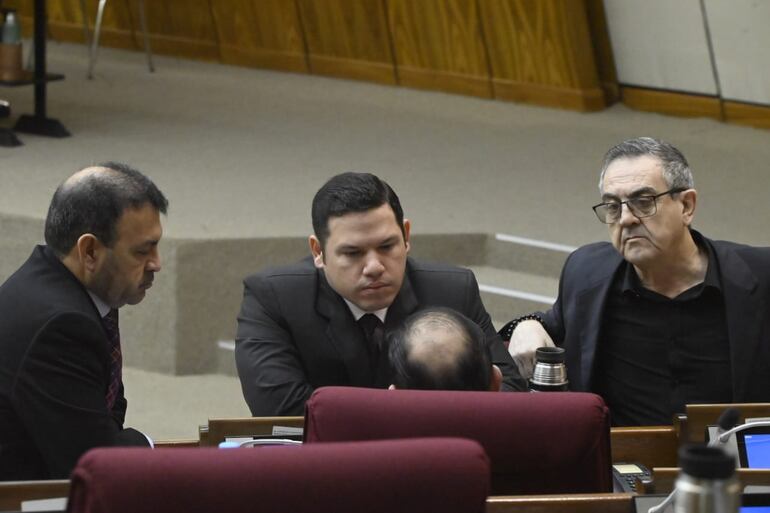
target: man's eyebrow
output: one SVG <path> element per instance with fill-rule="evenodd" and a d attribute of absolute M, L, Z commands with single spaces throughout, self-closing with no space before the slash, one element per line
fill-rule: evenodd
<path fill-rule="evenodd" d="M 337 246 L 335 250 L 337 252 L 352 251 L 356 251 L 360 249 L 358 246 L 351 244 L 342 244 L 344 245 Z"/>
<path fill-rule="evenodd" d="M 652 187 L 648 186 L 643 187 L 633 191 L 626 197 L 631 198 L 635 198 L 641 196 L 655 195 L 658 194 L 658 191 Z M 617 201 L 621 201 L 620 197 L 616 195 L 608 193 L 604 193 L 602 196 L 602 200 L 606 201 L 609 200 Z"/>
<path fill-rule="evenodd" d="M 141 248 L 157 246 L 159 243 L 159 239 L 149 239 L 142 242 L 135 247 Z"/>
<path fill-rule="evenodd" d="M 381 241 L 379 245 L 381 246 L 395 243 L 399 241 L 400 237 L 396 235 L 393 235 Z"/>

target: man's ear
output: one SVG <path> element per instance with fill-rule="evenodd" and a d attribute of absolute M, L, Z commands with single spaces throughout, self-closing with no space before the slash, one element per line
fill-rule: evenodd
<path fill-rule="evenodd" d="M 683 220 L 688 227 L 692 223 L 697 203 L 697 191 L 694 189 L 689 189 L 680 193 L 683 207 Z"/>
<path fill-rule="evenodd" d="M 502 386 L 502 373 L 499 367 L 493 364 L 492 369 L 490 382 L 490 386 L 489 390 L 495 392 L 500 391 Z"/>
<path fill-rule="evenodd" d="M 324 267 L 324 260 L 323 249 L 321 243 L 318 238 L 314 235 L 310 235 L 308 239 L 310 250 L 313 257 L 313 261 L 316 268 L 321 269 Z"/>
<path fill-rule="evenodd" d="M 90 273 L 96 272 L 100 264 L 101 254 L 105 247 L 97 237 L 89 233 L 87 233 L 80 236 L 77 241 L 75 247 L 77 258 L 84 270 Z"/>
<path fill-rule="evenodd" d="M 404 241 L 405 239 L 406 251 L 408 252 L 410 248 L 410 241 L 409 243 L 410 235 L 411 224 L 408 219 L 404 219 L 403 223 Z"/>

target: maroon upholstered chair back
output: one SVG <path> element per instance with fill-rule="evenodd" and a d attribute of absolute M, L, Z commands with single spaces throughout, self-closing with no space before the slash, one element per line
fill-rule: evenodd
<path fill-rule="evenodd" d="M 473 440 L 437 438 L 435 439 L 362 442 L 234 449 L 183 448 L 171 449 L 104 448 L 91 450 L 81 458 L 73 472 L 68 509 L 72 513 L 129 513 L 162 511 L 166 513 L 277 513 L 327 512 L 332 513 L 421 513 L 432 511 L 451 513 L 483 513 L 489 489 L 489 463 L 483 449 Z"/>
<path fill-rule="evenodd" d="M 477 440 L 485 449 L 491 461 L 493 495 L 565 493 L 592 493 L 612 491 L 608 410 L 600 396 L 586 393 L 510 393 L 389 390 L 337 387 L 327 387 L 316 390 L 306 405 L 305 443 L 441 436 L 462 437 Z"/>

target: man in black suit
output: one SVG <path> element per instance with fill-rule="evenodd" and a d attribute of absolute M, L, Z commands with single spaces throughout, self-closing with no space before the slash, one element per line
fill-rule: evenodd
<path fill-rule="evenodd" d="M 566 261 L 560 281 L 558 300 L 550 311 L 514 320 L 500 331 L 511 338 L 510 351 L 523 374 L 531 374 L 535 348 L 556 343 L 564 348 L 571 390 L 596 392 L 606 399 L 615 425 L 671 424 L 674 413 L 683 412 L 687 403 L 770 402 L 770 249 L 710 240 L 691 228 L 697 197 L 689 164 L 679 150 L 668 143 L 650 138 L 636 138 L 612 147 L 605 156 L 600 179 L 601 202 L 593 208 L 599 220 L 608 225 L 611 243 L 596 243 L 579 248 Z"/>
<path fill-rule="evenodd" d="M 122 362 L 116 310 L 126 304 L 137 304 L 143 299 L 161 265 L 157 247 L 162 233 L 159 214 L 167 211 L 167 199 L 147 177 L 123 164 L 106 163 L 79 171 L 61 184 L 54 194 L 45 223 L 45 246 L 37 246 L 30 257 L 0 288 L 0 480 L 18 480 L 67 478 L 80 455 L 91 447 L 119 445 L 152 445 L 141 432 L 122 428 L 127 407 L 121 377 Z"/>
<path fill-rule="evenodd" d="M 400 328 L 389 336 L 389 355 L 393 373 L 393 384 L 388 388 L 397 389 L 499 391 L 502 384 L 502 375 L 500 369 L 492 363 L 490 348 L 483 330 L 471 320 L 453 309 L 442 307 L 429 307 L 418 311 L 408 317 Z"/>
<path fill-rule="evenodd" d="M 384 335 L 398 326 L 412 312 L 430 305 L 446 306 L 464 313 L 484 330 L 495 363 L 503 372 L 503 388 L 507 390 L 524 389 L 525 385 L 494 329 L 481 301 L 475 277 L 469 270 L 445 265 L 429 264 L 408 258 L 410 222 L 404 219 L 400 203 L 394 191 L 376 176 L 364 173 L 346 173 L 333 177 L 317 192 L 312 205 L 313 234 L 309 238 L 311 257 L 292 265 L 268 270 L 246 278 L 236 341 L 236 362 L 246 402 L 255 416 L 303 415 L 305 402 L 315 388 L 332 385 L 386 388 L 392 381 Z"/>

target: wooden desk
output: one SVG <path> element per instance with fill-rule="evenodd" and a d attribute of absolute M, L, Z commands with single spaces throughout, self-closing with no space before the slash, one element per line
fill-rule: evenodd
<path fill-rule="evenodd" d="M 69 495 L 70 480 L 41 480 L 39 481 L 14 481 L 0 482 L 0 510 L 13 510 L 20 511 L 22 501 L 66 497 Z"/>
<path fill-rule="evenodd" d="M 633 494 L 623 494 L 606 493 L 602 494 L 577 494 L 526 496 L 492 496 L 487 498 L 486 505 L 486 513 L 633 513 Z"/>
<path fill-rule="evenodd" d="M 304 428 L 304 417 L 298 416 L 296 417 L 264 417 L 230 418 L 209 419 L 208 429 L 205 432 L 201 430 L 200 446 L 204 446 L 215 447 L 227 437 L 234 436 L 245 436 L 260 435 L 267 436 L 272 435 L 273 427 L 278 426 L 295 427 Z"/>

